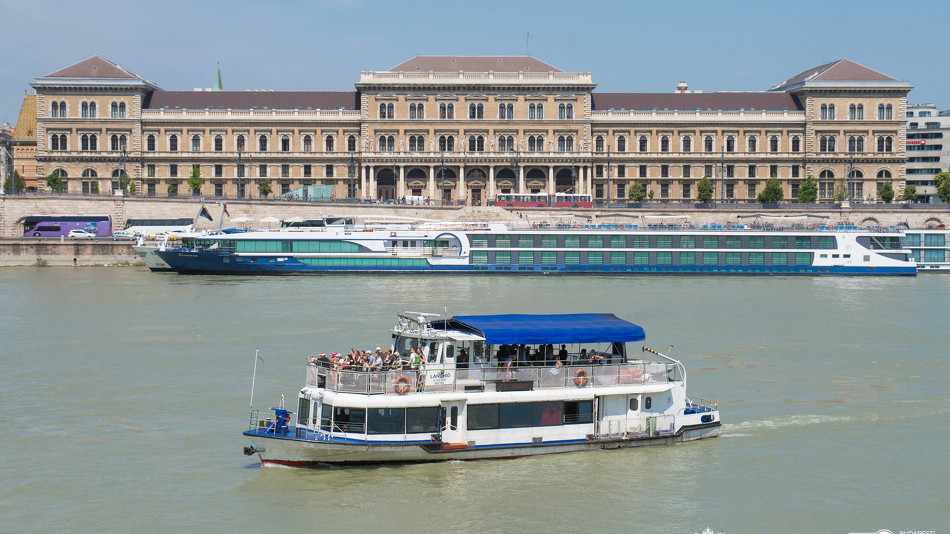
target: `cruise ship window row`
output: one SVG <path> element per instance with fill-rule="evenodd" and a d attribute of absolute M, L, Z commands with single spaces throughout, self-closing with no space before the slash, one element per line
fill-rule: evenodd
<path fill-rule="evenodd" d="M 552 234 L 515 234 L 503 236 L 477 234 L 471 236 L 472 248 L 508 248 L 513 246 L 517 248 L 706 248 L 721 249 L 728 248 L 745 249 L 768 248 L 828 249 L 835 248 L 835 236 L 797 236 L 689 235 L 574 235 Z"/>
<path fill-rule="evenodd" d="M 813 252 L 738 252 L 664 251 L 521 251 L 516 254 L 510 251 L 485 251 L 477 250 L 472 252 L 472 264 L 477 265 L 658 265 L 705 266 L 734 266 L 743 265 L 766 266 L 810 266 L 812 262 Z"/>

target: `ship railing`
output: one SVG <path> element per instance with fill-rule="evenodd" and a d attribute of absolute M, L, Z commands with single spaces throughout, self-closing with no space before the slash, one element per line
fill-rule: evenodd
<path fill-rule="evenodd" d="M 550 366 L 488 367 L 469 369 L 457 369 L 446 372 L 428 371 L 424 368 L 417 370 L 363 371 L 334 369 L 311 363 L 307 367 L 307 385 L 344 393 L 402 395 L 413 392 L 489 391 L 510 390 L 517 388 L 544 389 L 667 383 L 682 380 L 680 371 L 674 364 L 661 362 L 640 362 L 619 364 Z"/>
<path fill-rule="evenodd" d="M 690 413 L 698 413 L 712 411 L 718 411 L 718 402 L 707 400 L 702 398 L 694 397 L 688 397 L 686 400 L 686 405 L 685 412 Z"/>

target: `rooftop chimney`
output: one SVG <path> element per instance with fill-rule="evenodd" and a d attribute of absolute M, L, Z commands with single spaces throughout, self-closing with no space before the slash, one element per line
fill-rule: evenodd
<path fill-rule="evenodd" d="M 687 89 L 688 87 L 686 82 L 684 81 L 680 81 L 677 85 L 676 87 L 677 91 L 675 92 L 679 93 L 684 94 L 682 93 L 687 93 Z"/>

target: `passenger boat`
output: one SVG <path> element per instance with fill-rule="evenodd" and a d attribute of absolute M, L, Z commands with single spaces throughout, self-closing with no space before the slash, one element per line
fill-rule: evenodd
<path fill-rule="evenodd" d="M 183 238 L 182 246 L 157 251 L 158 256 L 180 274 L 286 274 L 394 272 L 409 273 L 577 274 L 586 273 L 631 274 L 759 274 L 804 275 L 840 274 L 855 275 L 916 275 L 916 266 L 903 246 L 900 231 L 843 226 L 784 229 L 746 225 L 714 225 L 700 228 L 682 225 L 643 228 L 638 225 L 610 224 L 566 224 L 517 226 L 501 223 L 358 224 L 350 220 L 317 228 L 292 228 L 273 231 L 254 231 L 239 235 L 215 235 Z"/>
<path fill-rule="evenodd" d="M 904 235 L 906 246 L 910 251 L 911 257 L 917 264 L 919 272 L 945 272 L 950 271 L 950 231 L 944 227 L 936 227 L 924 229 L 910 229 L 904 230 Z"/>
<path fill-rule="evenodd" d="M 263 463 L 296 466 L 343 463 L 409 462 L 503 458 L 676 443 L 718 436 L 721 424 L 717 404 L 687 396 L 686 370 L 680 361 L 644 346 L 641 353 L 628 352 L 627 344 L 645 339 L 643 328 L 610 314 L 520 315 L 476 315 L 437 319 L 435 314 L 408 312 L 399 315 L 392 333 L 391 349 L 403 355 L 419 348 L 422 362 L 416 369 L 350 370 L 317 358 L 308 360 L 306 385 L 300 390 L 296 414 L 281 406 L 266 414 L 252 408 L 244 454 L 258 456 Z"/>

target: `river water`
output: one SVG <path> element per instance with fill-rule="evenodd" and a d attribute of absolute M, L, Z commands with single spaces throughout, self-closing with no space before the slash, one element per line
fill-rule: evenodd
<path fill-rule="evenodd" d="M 950 276 L 932 274 L 909 278 L 452 276 L 191 277 L 150 273 L 143 268 L 7 268 L 0 271 L 0 532 L 183 531 L 219 532 L 281 530 L 329 532 L 703 532 L 875 532 L 881 529 L 946 531 L 950 524 L 950 454 L 950 370 L 946 329 L 950 298 Z M 547 456 L 513 460 L 316 469 L 264 468 L 242 453 L 255 348 L 261 348 L 254 407 L 274 407 L 283 393 L 291 405 L 305 379 L 304 356 L 325 351 L 385 345 L 395 313 L 407 310 L 454 314 L 611 312 L 645 327 L 649 346 L 672 351 L 687 366 L 690 395 L 718 400 L 724 424 L 721 438 L 672 446 Z"/>

